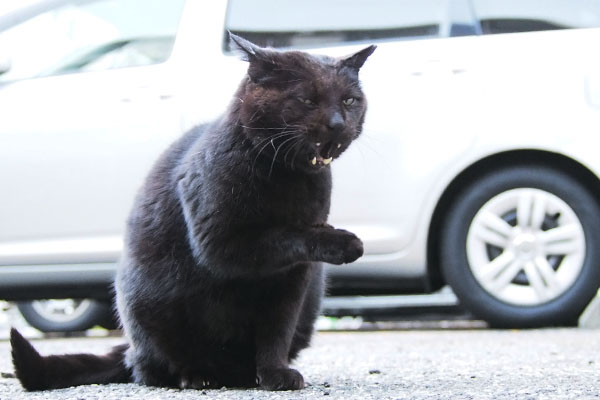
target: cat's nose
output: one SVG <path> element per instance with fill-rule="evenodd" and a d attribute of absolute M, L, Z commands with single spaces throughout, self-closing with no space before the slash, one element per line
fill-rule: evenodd
<path fill-rule="evenodd" d="M 335 132 L 338 132 L 342 130 L 345 126 L 344 120 L 340 112 L 335 112 L 329 119 L 328 124 L 327 124 L 329 129 Z"/>

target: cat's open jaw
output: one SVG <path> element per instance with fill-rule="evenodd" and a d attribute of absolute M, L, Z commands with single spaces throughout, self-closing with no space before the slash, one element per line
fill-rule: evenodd
<path fill-rule="evenodd" d="M 311 160 L 311 164 L 315 166 L 318 164 L 321 165 L 329 165 L 332 161 L 333 158 L 331 157 L 324 159 L 320 156 L 314 156 Z"/>
<path fill-rule="evenodd" d="M 323 145 L 319 142 L 315 143 L 316 148 L 316 152 L 310 160 L 310 164 L 316 167 L 328 166 L 332 162 L 335 155 L 331 155 L 332 150 L 335 148 L 336 150 L 342 147 L 341 143 L 334 144 L 334 142 L 327 143 Z"/>

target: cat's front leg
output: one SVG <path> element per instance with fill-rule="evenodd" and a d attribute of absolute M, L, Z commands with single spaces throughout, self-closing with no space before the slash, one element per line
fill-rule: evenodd
<path fill-rule="evenodd" d="M 273 280 L 269 286 L 260 310 L 258 310 L 255 332 L 256 348 L 256 367 L 258 382 L 261 388 L 268 390 L 296 390 L 304 388 L 304 378 L 298 371 L 289 367 L 289 355 L 301 310 L 305 300 L 305 296 L 317 266 L 311 263 L 302 263 Z"/>
<path fill-rule="evenodd" d="M 362 242 L 357 236 L 350 232 L 342 229 L 336 229 L 330 226 L 324 227 L 313 228 L 310 232 L 307 240 L 308 246 L 314 261 L 320 261 L 332 264 L 339 265 L 352 262 L 361 257 L 364 251 Z"/>
<path fill-rule="evenodd" d="M 258 371 L 258 377 L 259 384 L 262 389 L 274 391 L 285 390 L 296 390 L 303 389 L 305 385 L 303 376 L 296 370 L 288 367 L 270 368 L 266 367 Z"/>

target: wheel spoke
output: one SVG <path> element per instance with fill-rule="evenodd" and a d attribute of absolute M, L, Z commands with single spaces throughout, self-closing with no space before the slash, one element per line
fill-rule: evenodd
<path fill-rule="evenodd" d="M 540 301 L 545 301 L 552 298 L 555 294 L 552 286 L 545 282 L 541 273 L 533 262 L 526 262 L 523 267 L 524 270 L 530 284 L 533 288 L 537 296 Z"/>
<path fill-rule="evenodd" d="M 537 268 L 547 286 L 555 293 L 559 292 L 561 286 L 559 280 L 557 279 L 556 272 L 549 263 L 545 257 L 536 257 L 534 261 Z"/>
<path fill-rule="evenodd" d="M 499 247 L 503 249 L 508 245 L 508 237 L 489 226 L 484 222 L 488 221 L 480 221 L 476 228 L 476 236 L 480 239 L 486 243 Z"/>
<path fill-rule="evenodd" d="M 499 292 L 512 282 L 512 281 L 522 269 L 522 261 L 518 259 L 514 259 L 503 268 L 501 270 L 497 275 L 488 277 L 492 279 L 490 279 L 486 282 L 482 280 L 482 282 L 487 283 L 488 288 L 493 292 Z"/>
<path fill-rule="evenodd" d="M 570 225 L 565 225 L 542 232 L 541 236 L 541 240 L 543 244 L 545 253 L 549 255 L 560 255 L 569 254 L 580 250 L 581 248 L 582 241 L 578 227 L 576 224 L 568 224 Z"/>
<path fill-rule="evenodd" d="M 478 275 L 479 279 L 483 282 L 491 283 L 497 277 L 499 273 L 507 267 L 514 259 L 514 253 L 510 251 L 505 251 L 502 253 L 487 264 L 479 268 L 478 269 Z"/>
<path fill-rule="evenodd" d="M 481 212 L 481 224 L 487 228 L 492 230 L 498 233 L 507 238 L 511 235 L 513 227 L 508 223 L 500 217 L 493 213 L 488 211 Z"/>
<path fill-rule="evenodd" d="M 517 209 L 517 225 L 521 227 L 526 227 L 530 226 L 530 222 L 532 213 L 532 205 L 533 201 L 532 196 L 527 190 L 519 195 Z"/>
<path fill-rule="evenodd" d="M 577 224 L 567 224 L 569 225 L 564 225 L 542 232 L 542 240 L 546 243 L 552 242 L 561 241 L 573 240 L 578 238 L 578 228 Z"/>
<path fill-rule="evenodd" d="M 546 215 L 546 197 L 539 193 L 538 193 L 533 196 L 533 203 L 531 219 L 531 227 L 535 229 L 541 229 L 544 220 Z"/>
<path fill-rule="evenodd" d="M 544 247 L 544 249 L 547 255 L 566 255 L 576 253 L 580 251 L 581 247 L 579 243 L 574 241 L 572 242 L 558 242 L 549 244 Z"/>

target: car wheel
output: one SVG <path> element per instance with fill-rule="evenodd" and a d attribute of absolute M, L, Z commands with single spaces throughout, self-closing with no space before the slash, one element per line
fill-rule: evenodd
<path fill-rule="evenodd" d="M 96 325 L 100 325 L 113 330 L 115 326 L 111 305 L 107 303 L 89 299 L 51 299 L 49 300 L 39 300 L 27 302 L 19 302 L 17 305 L 19 310 L 27 322 L 32 326 L 44 332 L 58 332 L 81 331 L 89 329 Z"/>
<path fill-rule="evenodd" d="M 574 324 L 583 310 L 594 296 L 600 284 L 600 270 L 598 249 L 600 241 L 600 209 L 596 200 L 585 185 L 559 170 L 537 166 L 515 166 L 494 171 L 477 179 L 464 189 L 450 208 L 443 225 L 440 245 L 442 272 L 462 304 L 476 315 L 496 327 L 536 327 Z"/>

